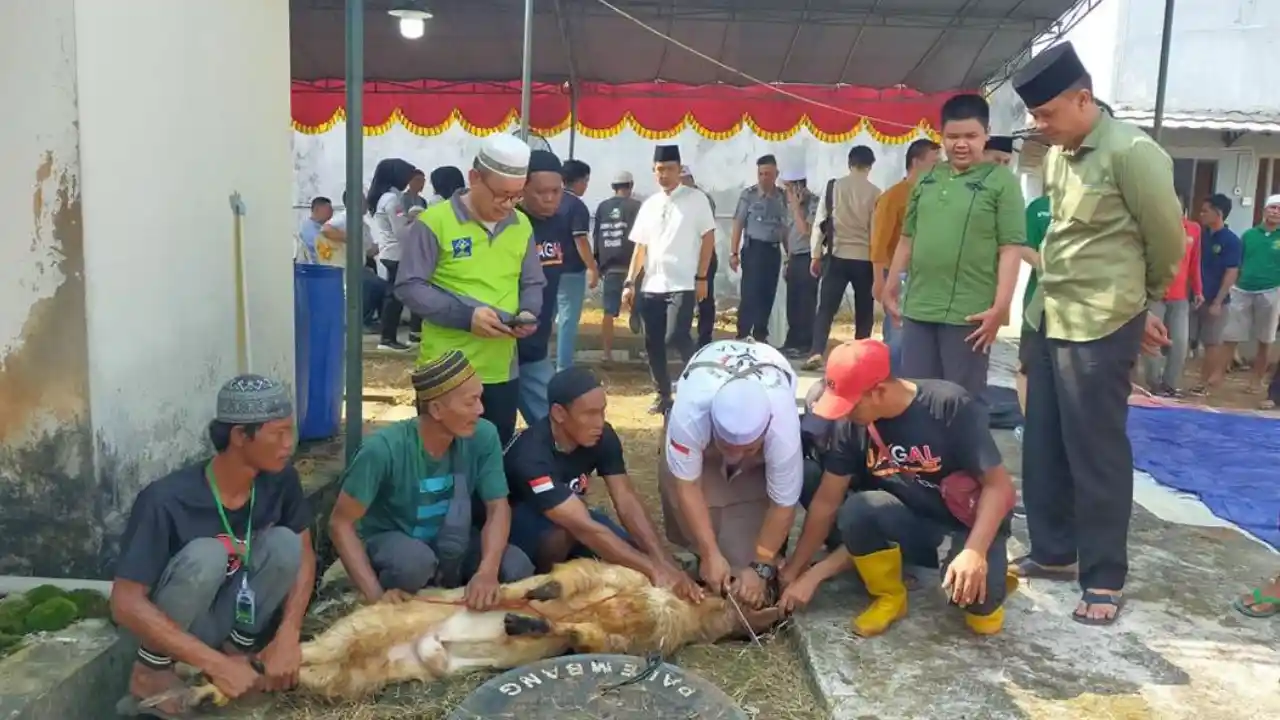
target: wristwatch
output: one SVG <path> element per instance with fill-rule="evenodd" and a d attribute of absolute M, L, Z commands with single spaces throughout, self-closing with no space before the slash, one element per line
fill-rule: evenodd
<path fill-rule="evenodd" d="M 623 289 L 634 289 L 634 282 L 631 280 L 626 280 L 623 285 Z"/>
<path fill-rule="evenodd" d="M 777 574 L 777 567 L 771 564 L 756 562 L 752 561 L 749 566 L 753 570 L 763 579 L 767 581 L 774 579 Z"/>

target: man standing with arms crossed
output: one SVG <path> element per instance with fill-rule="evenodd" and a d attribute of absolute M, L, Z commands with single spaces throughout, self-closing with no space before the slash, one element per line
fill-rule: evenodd
<path fill-rule="evenodd" d="M 1168 345 L 1167 330 L 1147 308 L 1163 297 L 1183 254 L 1185 239 L 1169 156 L 1139 127 L 1118 121 L 1100 109 L 1093 98 L 1091 78 L 1068 41 L 1040 53 L 1014 77 L 1014 87 L 1031 112 L 1037 131 L 1053 144 L 1044 162 L 1044 180 L 1054 219 L 1040 251 L 1039 292 L 1029 308 L 1029 322 L 1036 328 L 1029 360 L 1023 491 L 1031 543 L 1030 555 L 1015 561 L 1014 570 L 1024 576 L 1068 580 L 1077 576 L 1083 593 L 1071 618 L 1087 625 L 1111 625 L 1121 611 L 1128 567 L 1127 540 L 1133 493 L 1132 451 L 1126 430 L 1131 371 L 1140 348 L 1149 355 Z"/>
<path fill-rule="evenodd" d="M 912 142 L 907 149 L 906 162 L 906 177 L 885 191 L 877 201 L 873 217 L 870 253 L 875 272 L 872 294 L 876 301 L 882 303 L 885 283 L 902 231 L 903 222 L 911 192 L 920 176 L 934 167 L 938 162 L 940 146 L 931 140 L 922 138 Z M 890 317 L 886 316 L 882 328 L 883 340 L 890 348 L 892 370 L 900 373 L 902 360 L 901 341 L 901 327 Z"/>

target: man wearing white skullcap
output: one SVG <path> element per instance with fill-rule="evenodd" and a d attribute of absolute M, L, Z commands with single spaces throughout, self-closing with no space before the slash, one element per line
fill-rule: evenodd
<path fill-rule="evenodd" d="M 469 189 L 455 193 L 448 201 L 426 208 L 406 230 L 395 292 L 407 308 L 423 317 L 420 363 L 456 349 L 461 351 L 483 382 L 484 417 L 496 426 L 504 447 L 514 433 L 519 398 L 516 341 L 535 333 L 546 281 L 528 217 L 515 211 L 516 201 L 522 197 L 532 151 L 524 141 L 507 134 L 492 134 L 485 139 L 469 172 Z"/>
<path fill-rule="evenodd" d="M 795 403 L 797 378 L 788 361 L 778 350 L 761 342 L 715 341 L 695 354 L 679 381 L 679 391 L 669 416 L 659 477 L 667 538 L 698 554 L 701 579 L 714 591 L 731 591 L 745 604 L 757 608 L 766 602 L 767 586 L 777 577 L 777 559 L 791 527 L 803 484 L 803 459 L 799 416 Z"/>

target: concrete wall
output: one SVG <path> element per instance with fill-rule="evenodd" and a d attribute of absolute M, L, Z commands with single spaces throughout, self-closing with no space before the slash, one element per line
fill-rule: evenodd
<path fill-rule="evenodd" d="M 0 96 L 5 98 L 4 132 L 0 134 L 0 321 L 0 572 L 106 577 L 133 497 L 144 484 L 206 452 L 205 432 L 219 384 L 237 372 L 233 221 L 228 196 L 239 191 L 249 210 L 244 224 L 252 370 L 290 381 L 294 375 L 288 3 L 235 0 L 219 3 L 216 12 L 197 0 L 131 0 L 126 8 L 94 0 L 10 0 L 0 5 Z"/>
<path fill-rule="evenodd" d="M 85 252 L 81 206 L 81 167 L 78 146 L 74 0 L 9 0 L 0 7 L 0 95 L 6 100 L 0 138 L 0 258 L 0 573 L 92 572 L 98 541 L 101 489 L 93 475 L 85 307 Z"/>
<path fill-rule="evenodd" d="M 202 453 L 217 387 L 237 371 L 234 224 L 228 196 L 239 191 L 248 207 L 244 225 L 252 370 L 289 381 L 293 376 L 292 216 L 290 210 L 290 100 L 288 2 L 232 0 L 211 5 L 195 0 L 132 0 L 126 13 L 114 3 L 82 1 L 76 5 L 86 249 L 91 403 L 93 408 L 96 466 L 99 481 L 115 490 L 103 512 L 109 536 L 121 529 L 134 494 L 145 483 Z"/>
<path fill-rule="evenodd" d="M 1280 50 L 1280 38 L 1275 30 L 1280 24 L 1280 3 L 1273 0 L 1178 0 L 1175 9 L 1165 110 L 1172 113 L 1220 110 L 1277 112 L 1280 104 L 1268 75 Z M 1102 7 L 1112 4 L 1120 8 L 1120 29 L 1116 46 L 1115 87 L 1109 97 L 1125 107 L 1154 107 L 1164 8 L 1163 0 L 1107 0 Z"/>
<path fill-rule="evenodd" d="M 806 169 L 810 188 L 819 193 L 829 178 L 847 174 L 847 151 L 860 143 L 871 147 L 878 158 L 870 179 L 884 189 L 904 177 L 907 144 L 883 145 L 865 133 L 843 143 L 824 143 L 803 131 L 781 143 L 766 141 L 747 129 L 725 140 L 707 140 L 691 130 L 661 144 L 679 144 L 684 163 L 690 166 L 699 185 L 709 192 L 716 204 L 720 227 L 717 240 L 722 258 L 716 290 L 718 295 L 736 299 L 738 275 L 729 272 L 727 261 L 732 214 L 741 190 L 755 182 L 755 159 L 772 152 L 783 166 L 794 161 Z M 611 139 L 576 138 L 575 156 L 592 166 L 592 181 L 584 199 L 592 211 L 611 194 L 610 179 L 623 169 L 634 174 L 637 194 L 648 195 L 659 190 L 652 172 L 653 147 L 658 143 L 627 130 Z M 437 137 L 419 137 L 397 125 L 383 135 L 366 137 L 364 164 L 366 185 L 377 162 L 388 157 L 401 157 L 428 171 L 445 164 L 468 169 L 482 140 L 455 126 Z M 340 202 L 345 184 L 345 125 L 341 123 L 321 135 L 294 134 L 294 204 L 303 208 L 318 194 Z M 552 150 L 563 158 L 568 158 L 569 133 L 562 133 L 549 139 Z M 777 302 L 774 307 L 780 317 L 783 303 Z M 297 210 L 298 221 L 308 211 Z"/>

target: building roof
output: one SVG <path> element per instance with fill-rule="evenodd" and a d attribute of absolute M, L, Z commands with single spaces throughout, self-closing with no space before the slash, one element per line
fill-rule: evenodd
<path fill-rule="evenodd" d="M 1280 113 L 1272 111 L 1261 111 L 1205 110 L 1192 112 L 1166 112 L 1163 119 L 1163 126 L 1172 129 L 1190 129 L 1248 133 L 1248 132 L 1263 133 L 1280 132 Z M 1152 127 L 1154 123 L 1154 111 L 1149 108 L 1131 108 L 1119 107 L 1115 109 L 1115 117 L 1147 127 Z"/>
<path fill-rule="evenodd" d="M 536 0 L 533 28 L 533 75 L 535 81 L 562 82 L 571 79 L 616 84 L 662 80 L 692 85 L 719 83 L 747 85 L 753 82 L 644 29 L 646 25 L 705 55 L 767 83 L 843 84 L 879 88 L 903 85 L 926 92 L 976 88 L 1068 10 L 1078 0 Z M 396 0 L 365 0 L 365 78 L 384 81 L 431 80 L 481 81 L 521 78 L 524 0 L 424 0 L 433 15 L 424 38 L 410 41 L 400 37 L 396 20 L 385 13 Z M 300 80 L 341 79 L 344 75 L 344 0 L 291 0 L 292 76 Z"/>

